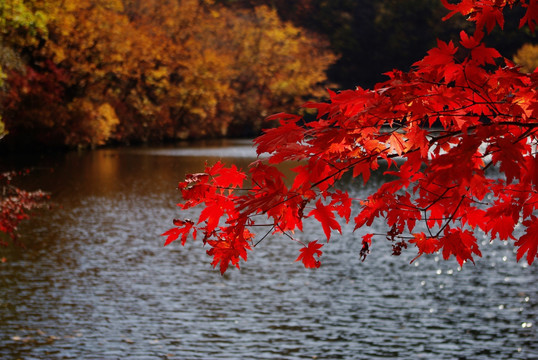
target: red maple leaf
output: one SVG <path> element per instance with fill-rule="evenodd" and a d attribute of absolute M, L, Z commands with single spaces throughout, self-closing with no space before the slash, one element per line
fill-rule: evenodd
<path fill-rule="evenodd" d="M 481 11 L 476 14 L 476 27 L 477 31 L 482 31 L 483 26 L 485 26 L 488 34 L 492 31 L 496 24 L 498 24 L 502 30 L 504 26 L 504 17 L 501 9 L 493 4 L 483 4 Z"/>
<path fill-rule="evenodd" d="M 517 262 L 521 259 L 526 252 L 527 256 L 526 258 L 529 265 L 531 265 L 537 256 L 538 250 L 538 218 L 534 216 L 530 219 L 525 221 L 524 220 L 523 225 L 527 227 L 526 233 L 522 236 L 515 242 L 515 246 L 520 247 L 517 251 Z"/>
<path fill-rule="evenodd" d="M 282 119 L 284 116 L 286 120 L 281 120 L 281 125 L 278 127 L 264 130 L 264 134 L 255 139 L 254 142 L 258 145 L 256 150 L 258 155 L 265 153 L 271 154 L 276 151 L 282 146 L 286 146 L 288 144 L 299 142 L 304 136 L 304 130 L 300 127 L 296 125 L 296 121 L 300 119 L 300 117 L 291 115 L 287 117 L 283 114 L 278 114 L 273 117 Z"/>
<path fill-rule="evenodd" d="M 533 33 L 535 30 L 536 24 L 538 24 L 538 1 L 536 0 L 529 0 L 529 4 L 525 4 L 521 5 L 528 8 L 524 16 L 520 21 L 520 22 L 519 26 L 522 27 L 526 22 Z"/>
<path fill-rule="evenodd" d="M 383 167 L 377 174 L 373 183 L 378 189 L 361 196 L 359 213 L 355 217 L 355 228 L 372 225 L 376 219 L 388 225 L 387 238 L 393 241 L 393 253 L 399 253 L 406 245 L 409 234 L 420 255 L 441 251 L 445 260 L 454 255 L 460 265 L 481 254 L 474 234 L 462 227 L 479 228 L 493 238 L 514 239 L 515 224 L 523 217 L 528 232 L 516 241 L 518 261 L 526 254 L 529 264 L 536 258 L 538 227 L 535 214 L 538 209 L 538 162 L 534 145 L 538 139 L 536 128 L 538 112 L 538 72 L 524 74 L 494 49 L 486 47 L 481 40 L 497 25 L 504 26 L 503 9 L 519 4 L 528 7 L 522 22 L 534 28 L 538 18 L 538 1 L 468 0 L 453 1 L 443 0 L 450 13 L 447 18 L 459 13 L 476 25 L 474 33 L 460 32 L 460 47 L 441 41 L 407 72 L 396 70 L 387 73 L 389 79 L 370 90 L 359 88 L 337 92 L 329 91 L 329 102 L 307 103 L 305 107 L 318 110 L 317 116 L 307 121 L 299 116 L 279 113 L 267 119 L 280 121 L 280 127 L 267 130 L 256 141 L 258 154 L 271 153 L 269 161 L 259 159 L 251 164 L 249 178 L 234 167 L 225 167 L 219 163 L 201 173 L 189 176 L 180 185 L 183 197 L 182 208 L 204 205 L 198 221 L 208 221 L 204 228 L 182 224 L 166 233 L 168 243 L 180 237 L 183 241 L 190 231 L 203 231 L 216 267 L 219 263 L 223 273 L 230 264 L 238 266 L 239 258 L 246 258 L 246 245 L 250 244 L 242 238 L 241 231 L 250 226 L 265 226 L 270 228 L 267 233 L 284 233 L 293 239 L 291 232 L 303 229 L 303 218 L 313 217 L 320 223 L 329 242 L 332 230 L 342 231 L 336 214 L 348 221 L 351 215 L 352 201 L 348 194 L 335 187 L 337 182 L 344 179 L 370 181 L 371 172 Z M 315 241 L 304 246 L 298 259 L 307 267 L 318 267 L 321 245 Z M 360 256 L 363 260 L 371 249 L 372 234 L 363 237 Z M 429 229 L 427 233 L 412 234 L 419 225 Z M 315 207 L 308 213 L 306 205 L 315 202 Z M 245 180 L 250 180 L 250 186 L 241 189 Z M 286 180 L 289 169 L 295 176 Z M 379 175 L 391 177 L 380 181 Z"/>
<path fill-rule="evenodd" d="M 352 201 L 347 192 L 343 192 L 337 189 L 335 193 L 331 194 L 332 200 L 331 205 L 333 205 L 335 210 L 337 210 L 338 214 L 346 220 L 346 224 L 349 220 L 351 215 L 351 209 Z M 340 205 L 335 205 L 338 204 Z"/>
<path fill-rule="evenodd" d="M 468 49 L 472 49 L 478 46 L 479 45 L 482 38 L 483 33 L 476 34 L 475 36 L 469 36 L 463 29 L 460 33 L 460 37 L 461 39 L 460 44 L 466 48 Z"/>
<path fill-rule="evenodd" d="M 190 220 L 186 220 L 174 219 L 174 223 L 177 227 L 170 229 L 160 236 L 167 236 L 164 246 L 168 245 L 174 241 L 181 235 L 181 245 L 185 245 L 187 237 L 190 232 L 193 228 L 194 222 Z M 193 234 L 193 238 L 196 239 L 196 229 L 194 229 Z"/>
<path fill-rule="evenodd" d="M 446 66 L 446 65 L 454 62 L 454 55 L 457 51 L 457 49 L 452 41 L 447 43 L 443 41 L 438 39 L 437 42 L 438 46 L 428 51 L 428 55 L 421 60 L 415 64 L 422 67 L 435 66 Z"/>
<path fill-rule="evenodd" d="M 228 228 L 223 231 L 217 240 L 210 240 L 206 242 L 212 247 L 207 252 L 208 255 L 213 256 L 212 264 L 215 269 L 220 263 L 220 271 L 223 275 L 230 263 L 240 269 L 239 262 L 241 257 L 245 262 L 247 259 L 247 250 L 252 250 L 249 242 L 253 235 L 247 230 L 240 231 L 242 230 L 239 228 Z"/>
<path fill-rule="evenodd" d="M 400 157 L 402 154 L 405 150 L 406 146 L 402 135 L 395 132 L 393 132 L 390 136 L 388 141 L 389 143 L 389 153 L 396 152 Z"/>
<path fill-rule="evenodd" d="M 320 198 L 316 203 L 316 208 L 311 211 L 308 216 L 314 215 L 314 216 L 321 224 L 323 228 L 325 234 L 328 240 L 330 240 L 331 233 L 331 229 L 335 229 L 341 233 L 341 228 L 340 224 L 336 220 L 333 211 L 332 206 L 324 206 Z"/>
<path fill-rule="evenodd" d="M 473 254 L 480 256 L 482 255 L 476 243 L 476 237 L 468 230 L 463 231 L 460 229 L 451 229 L 445 232 L 445 236 L 439 239 L 440 247 L 442 250 L 443 257 L 446 261 L 451 255 L 455 256 L 460 266 L 463 266 L 464 261 L 468 260 L 474 263 Z"/>
<path fill-rule="evenodd" d="M 425 233 L 420 232 L 422 233 L 417 233 L 413 234 L 414 238 L 408 242 L 415 244 L 419 251 L 417 256 L 411 260 L 411 264 L 419 257 L 423 254 L 431 254 L 435 252 L 439 249 L 440 244 L 438 239 L 433 237 L 426 237 Z"/>
<path fill-rule="evenodd" d="M 519 179 L 522 168 L 526 165 L 526 160 L 523 156 L 523 154 L 526 150 L 525 145 L 514 141 L 514 137 L 507 134 L 506 136 L 496 139 L 486 150 L 492 154 L 492 160 L 494 164 L 500 163 L 499 169 L 506 174 L 508 183 L 510 183 L 515 179 Z"/>
<path fill-rule="evenodd" d="M 219 201 L 207 201 L 205 207 L 202 211 L 199 218 L 199 223 L 204 222 L 202 221 L 207 221 L 207 231 L 212 232 L 218 225 L 221 218 L 225 213 L 225 209 Z"/>
<path fill-rule="evenodd" d="M 458 13 L 460 13 L 465 16 L 469 15 L 473 10 L 474 12 L 475 5 L 475 1 L 473 0 L 463 0 L 458 3 L 454 4 L 449 3 L 448 0 L 441 0 L 442 4 L 448 9 L 452 11 L 442 19 L 446 20 Z"/>
<path fill-rule="evenodd" d="M 370 163 L 365 162 L 361 162 L 359 163 L 353 167 L 353 177 L 357 177 L 362 174 L 363 181 L 365 185 L 367 183 L 369 179 L 371 174 L 370 169 Z"/>
<path fill-rule="evenodd" d="M 217 173 L 215 171 L 214 181 L 217 186 L 224 188 L 229 187 L 227 186 L 234 187 L 241 187 L 244 181 L 247 177 L 245 173 L 237 169 L 236 165 L 232 165 L 230 168 L 225 167 L 219 168 Z M 213 169 L 209 174 L 213 174 Z"/>
<path fill-rule="evenodd" d="M 480 45 L 476 47 L 471 50 L 471 57 L 477 64 L 481 66 L 487 64 L 495 64 L 495 58 L 499 58 L 503 56 L 494 48 L 487 48 L 484 44 L 480 44 Z"/>
<path fill-rule="evenodd" d="M 319 260 L 314 257 L 315 255 L 318 259 L 322 255 L 322 251 L 318 249 L 323 248 L 323 244 L 318 244 L 317 240 L 311 242 L 306 246 L 300 249 L 300 254 L 296 260 L 297 261 L 301 260 L 306 268 L 319 268 L 321 264 Z"/>
<path fill-rule="evenodd" d="M 447 43 L 437 39 L 438 47 L 429 50 L 427 56 L 412 65 L 417 68 L 417 73 L 422 74 L 427 74 L 432 77 L 432 80 L 439 81 L 446 80 L 446 82 L 450 82 L 456 80 L 462 72 L 462 65 L 454 62 L 454 57 L 458 49 L 451 40 Z M 415 110 L 417 107 L 415 104 Z"/>

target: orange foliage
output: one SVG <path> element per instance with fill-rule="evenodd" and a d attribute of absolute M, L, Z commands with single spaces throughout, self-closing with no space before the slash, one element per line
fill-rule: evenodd
<path fill-rule="evenodd" d="M 248 125 L 252 133 L 259 130 L 259 119 L 267 114 L 268 108 L 272 111 L 289 106 L 298 106 L 302 101 L 302 97 L 315 95 L 317 84 L 325 81 L 325 70 L 335 60 L 335 56 L 326 51 L 327 43 L 308 35 L 293 25 L 280 21 L 275 11 L 263 6 L 250 10 L 232 10 L 214 5 L 208 1 L 184 0 L 177 2 L 163 2 L 147 1 L 137 6 L 131 4 L 130 10 L 139 25 L 148 28 L 160 27 L 172 41 L 167 48 L 168 58 L 162 59 L 169 76 L 164 76 L 164 68 L 150 85 L 160 89 L 159 94 L 166 94 L 166 102 L 170 110 L 170 116 L 174 121 L 174 131 L 180 136 L 226 135 L 230 124 L 234 121 L 236 129 Z"/>
<path fill-rule="evenodd" d="M 533 72 L 538 66 L 538 45 L 535 45 L 527 43 L 522 46 L 517 52 L 513 58 L 514 62 L 522 67 L 522 71 L 527 72 Z"/>
<path fill-rule="evenodd" d="M 230 10 L 206 0 L 156 1 L 84 0 L 73 2 L 54 0 L 35 0 L 33 6 L 39 13 L 46 14 L 48 36 L 38 47 L 24 48 L 32 54 L 28 68 L 42 81 L 60 86 L 50 107 L 50 95 L 32 79 L 24 79 L 28 75 L 23 70 L 13 74 L 10 91 L 4 95 L 7 128 L 44 127 L 57 134 L 56 140 L 68 145 L 99 145 L 113 139 L 121 141 L 214 136 L 222 136 L 240 128 L 251 134 L 259 131 L 259 121 L 267 112 L 300 105 L 304 97 L 314 95 L 318 83 L 325 81 L 325 70 L 336 58 L 326 50 L 326 44 L 292 25 L 281 21 L 275 11 L 263 6 L 250 10 Z M 26 88 L 17 86 L 17 82 L 26 82 Z M 58 78 L 58 72 L 66 73 L 64 77 Z"/>

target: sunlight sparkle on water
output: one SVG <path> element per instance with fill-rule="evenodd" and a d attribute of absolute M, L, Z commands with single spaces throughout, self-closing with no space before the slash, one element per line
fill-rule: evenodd
<path fill-rule="evenodd" d="M 32 180 L 52 193 L 62 209 L 48 212 L 24 228 L 22 234 L 28 240 L 26 249 L 0 249 L 7 262 L 0 264 L 0 277 L 3 283 L 0 293 L 0 359 L 169 358 L 200 360 L 219 357 L 237 359 L 257 357 L 269 360 L 314 358 L 312 351 L 320 350 L 318 358 L 351 359 L 365 351 L 364 358 L 380 360 L 389 358 L 406 360 L 425 359 L 538 359 L 538 343 L 536 339 L 536 273 L 524 258 L 518 262 L 512 253 L 513 241 L 490 241 L 480 237 L 478 243 L 484 243 L 483 257 L 462 269 L 454 257 L 444 262 L 442 253 L 426 254 L 409 266 L 409 261 L 394 261 L 390 254 L 374 253 L 364 266 L 357 266 L 356 254 L 349 250 L 355 240 L 351 233 L 340 238 L 327 254 L 332 263 L 312 271 L 293 266 L 297 251 L 296 243 L 275 238 L 264 243 L 240 271 L 233 269 L 223 278 L 211 267 L 203 247 L 162 249 L 162 242 L 151 229 L 168 228 L 173 216 L 198 217 L 197 208 L 176 214 L 177 181 L 186 173 L 202 171 L 205 161 L 215 161 L 227 154 L 238 167 L 246 168 L 256 153 L 233 141 L 233 147 L 219 148 L 211 144 L 186 147 L 109 149 L 51 157 L 49 163 L 58 164 L 53 174 L 44 172 Z M 372 189 L 351 183 L 348 189 L 353 198 L 364 198 Z M 318 236 L 321 228 L 305 230 L 305 238 Z M 385 181 L 373 172 L 374 185 Z"/>

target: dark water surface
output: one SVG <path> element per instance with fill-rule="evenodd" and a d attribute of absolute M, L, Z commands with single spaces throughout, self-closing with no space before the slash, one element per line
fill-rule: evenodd
<path fill-rule="evenodd" d="M 32 176 L 23 180 L 26 187 L 40 187 L 50 192 L 60 207 L 23 226 L 21 233 L 27 248 L 0 249 L 0 256 L 8 260 L 0 265 L 0 359 L 442 359 L 538 359 L 537 317 L 538 313 L 537 267 L 515 262 L 513 247 L 483 239 L 483 258 L 460 269 L 454 259 L 444 262 L 439 256 L 423 257 L 409 265 L 416 252 L 409 251 L 400 257 L 390 257 L 385 240 L 378 240 L 371 254 L 363 264 L 358 259 L 361 231 L 352 234 L 352 225 L 344 226 L 344 236 L 333 236 L 323 255 L 321 268 L 314 271 L 305 269 L 294 261 L 298 254 L 298 244 L 279 238 L 267 238 L 252 252 L 240 271 L 231 268 L 223 278 L 209 266 L 209 259 L 199 241 L 182 248 L 176 243 L 164 249 L 161 234 L 170 227 L 173 218 L 178 216 L 176 183 L 188 172 L 201 171 L 205 160 L 214 161 L 221 157 L 245 167 L 255 154 L 246 142 L 228 142 L 223 144 L 192 147 L 98 150 L 93 152 L 16 160 L 19 166 L 39 166 Z M 323 231 L 315 224 L 307 224 L 303 240 L 323 239 Z M 358 198 L 366 191 L 358 184 L 349 188 Z"/>

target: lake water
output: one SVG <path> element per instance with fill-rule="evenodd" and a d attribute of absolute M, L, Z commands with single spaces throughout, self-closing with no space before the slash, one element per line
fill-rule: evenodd
<path fill-rule="evenodd" d="M 374 243 L 373 252 L 363 264 L 358 257 L 362 230 L 352 233 L 353 224 L 343 226 L 344 236 L 333 236 L 323 255 L 321 269 L 305 269 L 296 261 L 299 245 L 280 237 L 268 237 L 252 252 L 240 270 L 231 269 L 223 276 L 213 269 L 200 241 L 181 247 L 179 243 L 164 248 L 161 233 L 171 227 L 172 219 L 179 216 L 177 183 L 186 173 L 201 171 L 205 160 L 213 162 L 220 158 L 244 168 L 256 154 L 245 140 L 157 148 L 110 149 L 51 156 L 7 157 L 2 160 L 4 166 L 35 166 L 33 174 L 21 183 L 27 188 L 41 188 L 51 192 L 57 208 L 21 226 L 21 236 L 26 248 L 12 247 L 0 249 L 0 256 L 8 260 L 0 265 L 0 358 L 9 359 L 538 359 L 538 301 L 537 266 L 515 261 L 513 247 L 483 239 L 482 257 L 460 269 L 454 258 L 444 262 L 440 256 L 422 257 L 410 265 L 416 253 L 414 248 L 399 257 L 390 256 L 388 241 L 381 239 Z M 322 228 L 313 223 L 305 226 L 309 233 L 300 236 L 304 241 L 324 238 Z M 348 189 L 357 197 L 367 191 L 359 184 L 347 184 Z M 382 231 L 384 224 L 377 224 L 373 231 Z M 372 180 L 377 186 L 384 179 L 377 177 Z"/>

